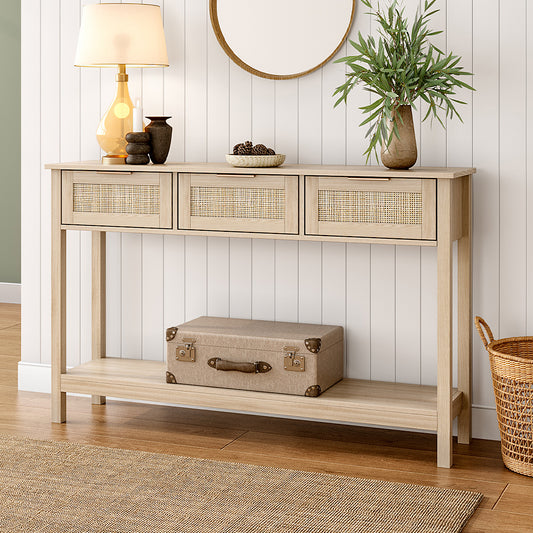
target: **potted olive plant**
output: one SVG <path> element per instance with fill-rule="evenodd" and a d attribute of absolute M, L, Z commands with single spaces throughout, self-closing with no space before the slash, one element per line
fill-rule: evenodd
<path fill-rule="evenodd" d="M 461 58 L 450 53 L 445 54 L 429 42 L 429 38 L 442 32 L 428 29 L 428 22 L 437 9 L 433 9 L 436 0 L 425 0 L 423 8 L 418 11 L 410 29 L 403 8 L 394 0 L 384 10 L 378 4 L 374 10 L 371 0 L 361 0 L 378 24 L 378 37 L 369 36 L 365 38 L 359 33 L 358 42 L 350 41 L 357 54 L 336 60 L 347 64 L 348 69 L 346 82 L 336 89 L 334 95 L 340 95 L 334 106 L 346 100 L 355 85 L 361 83 L 373 96 L 372 103 L 359 108 L 368 116 L 359 126 L 370 125 L 366 136 L 370 142 L 365 152 L 368 162 L 373 152 L 377 156 L 377 148 L 381 146 L 381 158 L 384 165 L 390 168 L 409 168 L 416 162 L 417 153 L 412 114 L 416 102 L 420 99 L 428 104 L 427 111 L 423 119 L 435 118 L 445 127 L 440 114 L 451 118 L 455 115 L 461 120 L 455 104 L 465 104 L 454 97 L 458 88 L 474 89 L 458 77 L 469 75 L 459 64 Z"/>

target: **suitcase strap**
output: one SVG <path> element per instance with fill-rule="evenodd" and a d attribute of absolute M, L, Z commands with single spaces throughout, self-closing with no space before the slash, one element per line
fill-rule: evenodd
<path fill-rule="evenodd" d="M 272 369 L 271 365 L 263 361 L 251 362 L 237 362 L 226 360 L 219 358 L 210 358 L 207 363 L 210 367 L 218 371 L 237 371 L 245 373 L 264 373 L 268 372 Z"/>

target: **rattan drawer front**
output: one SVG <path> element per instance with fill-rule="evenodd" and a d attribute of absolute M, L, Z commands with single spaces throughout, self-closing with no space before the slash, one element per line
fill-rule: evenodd
<path fill-rule="evenodd" d="M 241 176 L 217 174 L 179 174 L 179 229 L 188 229 L 264 233 L 281 233 L 294 234 L 298 233 L 298 176 L 254 175 Z"/>
<path fill-rule="evenodd" d="M 124 173 L 119 171 L 99 172 L 86 171 L 82 172 L 62 171 L 62 224 L 128 227 L 164 228 L 172 228 L 172 173 L 150 173 L 138 172 Z"/>
<path fill-rule="evenodd" d="M 307 176 L 305 184 L 305 233 L 311 235 L 347 236 L 427 240 L 436 240 L 436 179 L 386 179 L 311 177 Z"/>

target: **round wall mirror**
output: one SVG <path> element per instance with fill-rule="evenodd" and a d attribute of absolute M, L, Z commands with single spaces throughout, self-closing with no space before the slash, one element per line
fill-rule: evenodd
<path fill-rule="evenodd" d="M 355 13 L 355 0 L 267 0 L 210 0 L 210 13 L 212 25 L 217 38 L 222 47 L 232 60 L 246 70 L 261 77 L 273 79 L 287 79 L 305 75 L 319 68 L 334 56 L 343 43 L 349 31 Z"/>

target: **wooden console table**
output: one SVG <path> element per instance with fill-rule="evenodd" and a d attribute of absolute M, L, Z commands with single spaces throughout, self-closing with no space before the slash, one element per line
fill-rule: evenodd
<path fill-rule="evenodd" d="M 452 466 L 452 422 L 458 416 L 458 442 L 471 442 L 471 179 L 474 168 L 417 168 L 398 172 L 378 167 L 294 165 L 263 169 L 234 168 L 224 164 L 181 164 L 105 167 L 95 162 L 49 164 L 52 175 L 52 422 L 66 422 L 66 392 L 91 394 L 93 403 L 105 403 L 105 396 L 287 416 L 293 415 L 337 422 L 364 423 L 437 431 L 437 466 Z M 200 235 L 436 246 L 438 253 L 438 387 L 348 379 L 343 380 L 317 398 L 182 385 L 165 383 L 165 363 L 106 357 L 105 324 L 105 240 L 107 231 L 188 235 Z M 66 371 L 66 230 L 92 231 L 92 361 Z M 458 239 L 458 389 L 452 388 L 452 243 Z"/>

